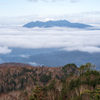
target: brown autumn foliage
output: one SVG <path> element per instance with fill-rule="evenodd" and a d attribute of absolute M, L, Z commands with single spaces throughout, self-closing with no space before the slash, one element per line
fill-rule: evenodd
<path fill-rule="evenodd" d="M 60 67 L 43 67 L 45 66 L 39 67 L 41 66 L 34 67 L 30 65 L 26 64 L 14 63 L 6 63 L 0 65 L 0 100 L 100 100 L 100 72 L 92 69 L 94 65 L 88 63 L 85 65 L 83 65 L 78 68 L 77 67 L 75 64 L 68 64 L 64 66 Z"/>
<path fill-rule="evenodd" d="M 68 75 L 73 73 L 76 74 L 78 73 L 78 71 L 77 67 L 73 64 L 72 65 L 74 66 L 67 66 L 66 68 L 62 67 L 49 67 L 45 66 L 44 68 L 44 66 L 40 67 L 41 66 L 34 67 L 30 65 L 26 64 L 16 63 L 3 63 L 5 64 L 0 64 L 0 100 L 28 100 L 28 99 L 32 93 L 33 89 L 37 86 L 35 85 L 44 86 L 48 86 L 49 84 L 53 79 L 58 80 L 58 81 L 63 79 L 67 77 Z M 58 83 L 59 87 L 57 87 L 58 91 L 61 91 L 62 86 L 60 85 L 62 84 Z M 52 92 L 48 92 L 49 95 L 53 93 Z M 23 99 L 18 99 L 18 98 L 22 98 Z M 26 95 L 27 93 L 27 97 Z"/>

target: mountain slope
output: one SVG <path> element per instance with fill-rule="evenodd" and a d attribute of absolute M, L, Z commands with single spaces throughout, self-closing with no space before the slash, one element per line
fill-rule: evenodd
<path fill-rule="evenodd" d="M 72 73 L 77 74 L 78 74 L 78 70 L 76 65 L 74 64 L 69 64 L 63 67 L 43 67 L 45 66 L 39 67 L 41 66 L 36 67 L 30 66 L 32 65 L 17 63 L 3 63 L 5 64 L 0 64 L 0 94 L 3 93 L 9 92 L 15 90 L 24 90 L 25 88 L 26 92 L 29 87 L 31 91 L 31 88 L 35 88 L 33 87 L 37 84 L 41 85 L 45 85 L 49 83 L 51 80 L 55 78 L 55 79 L 59 80 L 65 78 L 70 74 Z"/>
<path fill-rule="evenodd" d="M 34 22 L 30 22 L 24 25 L 23 27 L 31 28 L 36 27 L 44 28 L 55 27 L 64 27 L 77 28 L 85 28 L 92 27 L 92 26 L 80 23 L 72 23 L 66 20 L 59 20 L 55 21 L 50 21 L 44 22 L 38 21 Z"/>
<path fill-rule="evenodd" d="M 46 66 L 38 67 L 34 67 L 27 64 L 17 63 L 3 63 L 5 64 L 0 64 L 0 100 L 69 100 L 70 97 L 70 100 L 100 100 L 100 72 L 95 70 L 94 69 L 95 66 L 90 63 L 86 63 L 85 65 L 81 65 L 78 69 L 77 66 L 74 64 L 68 64 L 64 66 L 60 67 L 44 67 Z"/>

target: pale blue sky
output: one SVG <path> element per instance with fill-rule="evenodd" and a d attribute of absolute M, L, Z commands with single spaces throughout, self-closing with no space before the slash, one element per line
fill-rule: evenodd
<path fill-rule="evenodd" d="M 31 21 L 41 20 L 43 21 L 48 20 L 52 20 L 65 19 L 73 22 L 90 23 L 96 23 L 100 22 L 100 0 L 0 0 L 0 25 L 9 24 L 19 24 L 21 25 Z"/>
<path fill-rule="evenodd" d="M 48 0 L 42 1 L 44 0 L 39 0 L 36 2 L 32 1 L 34 2 L 27 0 L 0 0 L 0 17 L 6 16 L 10 17 L 14 16 L 18 16 L 33 15 L 58 15 L 73 14 L 83 12 L 91 12 L 100 11 L 100 0 L 76 0 L 76 2 L 72 2 L 71 0 L 57 0 L 54 2 L 51 1 L 53 0 Z"/>

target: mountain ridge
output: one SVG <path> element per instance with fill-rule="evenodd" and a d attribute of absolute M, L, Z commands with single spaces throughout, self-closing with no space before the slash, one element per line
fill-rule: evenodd
<path fill-rule="evenodd" d="M 43 22 L 41 21 L 37 21 L 33 22 L 33 21 L 28 23 L 22 26 L 24 27 L 31 28 L 36 27 L 43 28 L 56 27 L 64 27 L 77 28 L 84 28 L 93 27 L 90 25 L 79 23 L 72 23 L 66 20 L 58 20 L 54 21 L 50 20 L 50 21 Z"/>

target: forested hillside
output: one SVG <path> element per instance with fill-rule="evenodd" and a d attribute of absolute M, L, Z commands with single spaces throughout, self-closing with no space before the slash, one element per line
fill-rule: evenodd
<path fill-rule="evenodd" d="M 81 65 L 78 69 L 77 66 L 74 64 L 68 64 L 64 66 L 60 67 L 51 67 L 41 66 L 34 67 L 30 65 L 17 63 L 6 63 L 0 65 L 0 100 L 100 100 L 100 74 L 99 72 L 95 70 L 95 66 L 90 63 L 88 63 L 84 65 Z"/>

